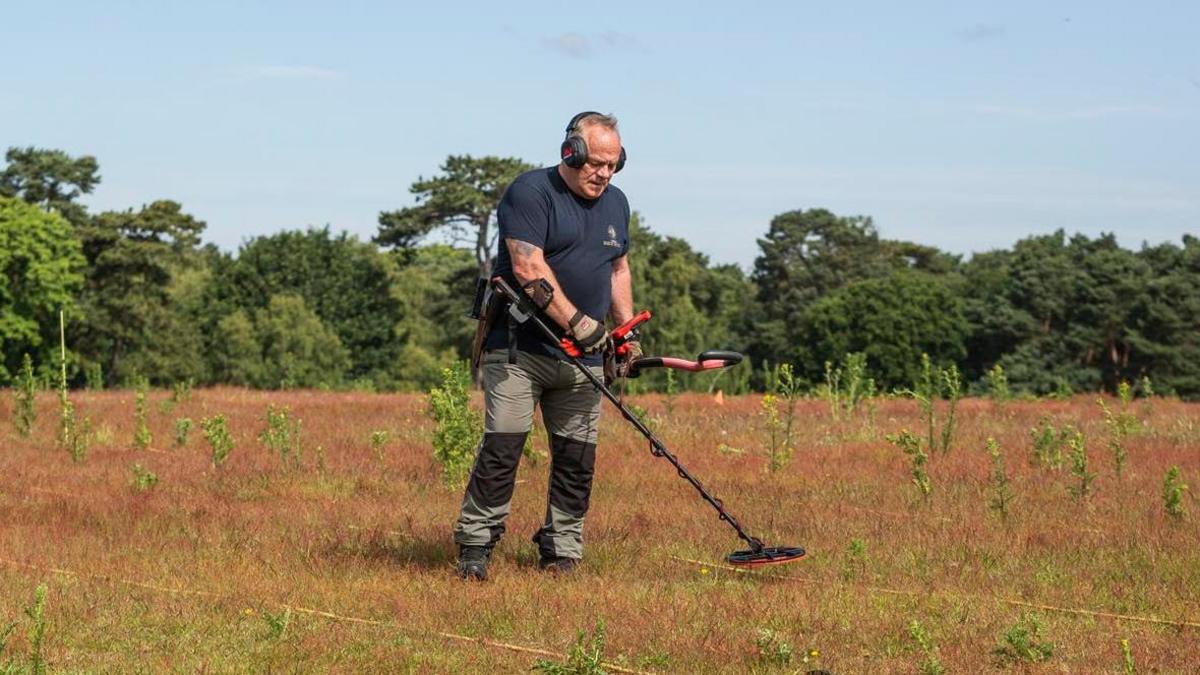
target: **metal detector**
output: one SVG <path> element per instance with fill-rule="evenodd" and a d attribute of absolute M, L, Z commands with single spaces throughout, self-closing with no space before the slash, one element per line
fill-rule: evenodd
<path fill-rule="evenodd" d="M 500 297 L 508 302 L 507 311 L 515 323 L 531 323 L 552 342 L 559 345 L 570 363 L 580 370 L 592 383 L 650 443 L 652 456 L 665 458 L 674 466 L 680 476 L 689 482 L 718 513 L 720 520 L 729 524 L 750 548 L 731 553 L 725 558 L 728 563 L 737 567 L 750 568 L 796 561 L 805 556 L 805 549 L 800 547 L 765 546 L 761 540 L 748 534 L 733 515 L 725 509 L 721 500 L 715 497 L 689 472 L 644 423 L 639 420 L 608 387 L 579 360 L 582 354 L 570 338 L 561 338 L 541 319 L 534 304 L 524 293 L 516 291 L 501 276 L 491 279 L 492 290 Z M 667 367 L 691 371 L 707 370 L 735 365 L 742 360 L 742 354 L 726 351 L 705 351 L 694 361 L 664 357 L 640 358 L 630 365 L 630 372 L 635 373 L 646 368 Z M 623 342 L 635 335 L 636 326 L 650 318 L 649 311 L 643 311 L 628 322 L 613 330 L 612 334 Z M 616 345 L 619 354 L 621 345 Z"/>

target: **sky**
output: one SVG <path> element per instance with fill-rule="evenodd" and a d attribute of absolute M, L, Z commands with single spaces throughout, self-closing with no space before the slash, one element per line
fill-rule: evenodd
<path fill-rule="evenodd" d="M 684 238 L 713 261 L 751 267 L 772 216 L 795 209 L 826 208 L 840 215 L 871 215 L 882 237 L 915 241 L 967 256 L 1060 228 L 1093 236 L 1110 231 L 1130 249 L 1200 232 L 1200 2 L 654 3 L 294 2 L 0 2 L 0 148 L 34 146 L 97 157 L 103 182 L 83 201 L 93 210 L 137 208 L 156 199 L 174 199 L 207 225 L 204 239 L 232 251 L 248 238 L 284 230 L 326 225 L 368 239 L 376 233 L 378 213 L 415 204 L 409 185 L 437 173 L 448 154 L 514 156 L 544 167 L 556 162 L 565 124 L 577 111 L 593 109 L 617 114 L 629 163 L 614 180 L 653 231 Z"/>

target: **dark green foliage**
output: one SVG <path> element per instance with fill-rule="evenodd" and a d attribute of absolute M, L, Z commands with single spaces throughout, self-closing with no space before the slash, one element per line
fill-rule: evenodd
<path fill-rule="evenodd" d="M 495 211 L 505 190 L 518 175 L 535 167 L 515 158 L 457 156 L 451 155 L 441 167 L 443 173 L 428 179 L 421 177 L 409 188 L 418 202 L 416 206 L 379 214 L 379 232 L 375 239 L 378 244 L 402 249 L 411 248 L 432 231 L 444 228 L 455 243 L 465 243 L 474 253 L 479 276 L 488 276 L 496 247 Z"/>
<path fill-rule="evenodd" d="M 790 211 L 775 217 L 765 238 L 758 240 L 762 253 L 756 260 L 752 279 L 757 286 L 758 306 L 751 311 L 753 331 L 749 349 L 755 363 L 768 359 L 808 364 L 800 372 L 812 381 L 819 381 L 823 361 L 840 361 L 845 352 L 866 350 L 854 347 L 838 349 L 835 344 L 827 344 L 808 353 L 795 351 L 814 333 L 838 335 L 834 342 L 854 342 L 853 331 L 859 327 L 848 323 L 839 325 L 833 316 L 847 300 L 824 308 L 819 319 L 825 322 L 824 327 L 813 329 L 809 316 L 814 305 L 841 289 L 857 282 L 885 277 L 900 270 L 920 270 L 932 276 L 941 276 L 958 268 L 957 258 L 920 245 L 881 239 L 870 217 L 839 217 L 824 209 Z M 911 377 L 890 374 L 886 379 L 877 377 L 886 366 L 873 364 L 872 374 L 882 384 L 911 381 Z M 894 326 L 894 333 L 881 325 L 882 335 L 873 335 L 871 339 L 893 340 L 905 326 Z M 940 357 L 939 350 L 926 347 L 924 351 Z M 961 309 L 947 307 L 952 313 L 961 313 Z M 849 301 L 861 303 L 862 299 L 856 296 Z M 851 321 L 863 322 L 862 316 Z"/>
<path fill-rule="evenodd" d="M 442 369 L 442 386 L 431 389 L 428 396 L 430 413 L 437 422 L 432 441 L 434 458 L 442 468 L 444 482 L 450 487 L 460 487 L 464 485 L 471 468 L 483 430 L 482 414 L 471 407 L 469 388 L 470 384 L 469 368 L 465 361 L 456 361 L 453 366 Z"/>
<path fill-rule="evenodd" d="M 148 377 L 154 387 L 183 381 L 260 387 L 311 386 L 422 390 L 437 385 L 440 368 L 466 356 L 473 326 L 464 316 L 477 275 L 488 272 L 497 247 L 496 206 L 512 179 L 533 167 L 515 158 L 449 156 L 436 175 L 411 184 L 415 205 L 380 214 L 378 234 L 371 243 L 323 227 L 250 239 L 234 256 L 200 244 L 205 225 L 172 200 L 151 201 L 139 208 L 91 215 L 79 201 L 100 183 L 97 159 L 27 146 L 9 149 L 0 172 L 0 385 L 11 383 L 26 352 L 40 365 L 38 380 L 57 378 L 56 313 L 64 309 L 74 328 L 66 362 L 69 382 L 97 389 Z M 928 246 L 882 238 L 869 216 L 842 217 L 820 208 L 783 212 L 772 219 L 749 277 L 737 265 L 714 265 L 684 239 L 654 234 L 635 212 L 629 233 L 635 306 L 655 313 L 642 338 L 646 354 L 693 357 L 702 349 L 732 349 L 748 356 L 737 368 L 678 378 L 679 390 L 740 392 L 765 388 L 769 373 L 754 364 L 796 363 L 795 380 L 807 390 L 824 381 L 824 363 L 839 364 L 850 354 L 863 354 L 863 382 L 872 378 L 883 391 L 912 384 L 923 351 L 941 368 L 958 367 L 961 390 L 994 396 L 1057 395 L 1100 390 L 1116 393 L 1120 382 L 1154 382 L 1162 395 L 1200 398 L 1200 237 L 1133 250 L 1121 249 L 1114 236 L 1052 234 L 1027 237 L 1008 249 L 975 254 L 967 262 Z M 665 388 L 665 372 L 658 369 L 626 384 L 633 392 Z M 1123 462 L 1123 446 L 1113 443 L 1114 457 Z M 420 245 L 431 234 L 444 243 Z"/>
<path fill-rule="evenodd" d="M 639 214 L 635 213 L 631 221 L 629 260 L 634 291 L 635 311 L 645 308 L 651 309 L 654 318 L 643 327 L 642 347 L 647 355 L 666 355 L 693 358 L 704 349 L 729 349 L 743 352 L 746 338 L 737 333 L 747 307 L 746 300 L 754 295 L 753 286 L 737 266 L 730 265 L 710 266 L 707 256 L 696 251 L 683 239 L 658 235 L 645 226 Z M 640 389 L 665 390 L 666 372 L 659 370 L 644 374 L 635 382 Z M 720 374 L 682 377 L 678 385 L 695 390 L 707 389 Z M 731 393 L 740 393 L 728 373 L 719 387 Z"/>
<path fill-rule="evenodd" d="M 1120 248 L 1112 234 L 1093 239 L 1061 232 L 1019 240 L 1012 250 L 977 255 L 964 266 L 964 300 L 971 331 L 967 343 L 970 356 L 963 364 L 968 378 L 979 379 L 990 365 L 1000 362 L 1014 390 L 1043 395 L 1064 391 L 1116 390 L 1119 382 L 1149 375 L 1158 383 L 1167 377 L 1169 390 L 1184 396 L 1200 395 L 1200 245 L 1200 241 L 1190 235 L 1183 238 L 1183 247 L 1167 244 L 1134 252 Z"/>
<path fill-rule="evenodd" d="M 90 219 L 87 224 L 78 228 L 87 260 L 87 281 L 81 304 L 83 325 L 75 342 L 78 349 L 100 365 L 108 385 L 129 381 L 142 373 L 155 385 L 165 385 L 184 378 L 200 379 L 203 374 L 201 328 L 183 314 L 176 293 L 178 280 L 185 271 L 201 264 L 197 250 L 204 223 L 185 213 L 176 201 L 156 201 L 136 211 L 107 212 Z"/>
<path fill-rule="evenodd" d="M 426 390 L 440 382 L 440 369 L 468 356 L 471 338 L 475 327 L 465 314 L 475 284 L 476 268 L 468 252 L 441 244 L 421 247 L 397 254 L 399 267 L 394 284 L 394 296 L 399 303 L 395 342 L 399 347 L 399 355 L 391 365 L 383 385 L 410 390 Z"/>
<path fill-rule="evenodd" d="M 84 261 L 80 245 L 69 223 L 60 217 L 14 198 L 0 197 L 0 374 L 16 373 L 25 353 L 32 355 L 37 363 L 46 364 L 58 362 L 58 313 L 60 309 L 73 314 L 77 296 L 82 286 Z"/>
<path fill-rule="evenodd" d="M 206 349 L 215 367 L 214 381 L 277 388 L 287 377 L 281 377 L 279 359 L 291 349 L 291 370 L 335 369 L 336 373 L 306 380 L 304 386 L 367 378 L 386 385 L 400 357 L 403 343 L 394 336 L 401 318 L 401 303 L 394 288 L 394 266 L 385 254 L 345 233 L 334 236 L 327 228 L 287 232 L 253 239 L 242 246 L 236 258 L 216 256 L 211 259 L 212 273 L 196 318 L 208 337 Z M 287 342 L 286 325 L 278 318 L 280 310 L 289 312 L 289 320 L 303 314 L 309 341 L 332 344 L 331 336 L 338 340 L 337 356 L 319 364 L 300 363 L 299 344 L 275 345 L 273 335 Z M 457 299 L 461 308 L 470 300 Z"/>
<path fill-rule="evenodd" d="M 838 362 L 848 353 L 861 352 L 867 356 L 867 374 L 886 390 L 909 385 L 918 378 L 922 353 L 927 354 L 936 363 L 955 363 L 966 355 L 964 343 L 968 328 L 960 302 L 947 283 L 938 277 L 920 271 L 900 270 L 883 277 L 853 283 L 829 293 L 813 303 L 801 318 L 800 336 L 793 349 L 798 363 L 805 364 L 804 374 L 813 382 L 823 378 L 822 365 L 825 361 Z"/>
<path fill-rule="evenodd" d="M 327 388 L 339 385 L 345 380 L 350 361 L 349 353 L 334 332 L 297 295 L 279 295 L 271 298 L 267 307 L 257 310 L 249 317 L 244 310 L 238 310 L 222 319 L 216 328 L 213 349 L 214 373 L 219 381 L 260 388 Z"/>
<path fill-rule="evenodd" d="M 36 403 L 37 382 L 34 376 L 31 358 L 26 353 L 23 357 L 21 370 L 14 390 L 14 406 L 13 417 L 14 425 L 21 436 L 26 437 L 30 436 L 37 418 Z"/>
<path fill-rule="evenodd" d="M 10 147 L 6 153 L 7 166 L 0 174 L 0 196 L 15 197 L 48 211 L 57 212 L 74 225 L 82 224 L 86 218 L 86 210 L 74 201 L 82 195 L 90 193 L 100 181 L 98 161 L 92 156 L 73 158 L 59 150 L 40 149 L 31 146 L 26 148 Z"/>
<path fill-rule="evenodd" d="M 1163 495 L 1164 509 L 1169 516 L 1176 520 L 1181 520 L 1185 514 L 1185 510 L 1182 499 L 1184 492 L 1188 490 L 1188 486 L 1180 477 L 1180 472 L 1178 466 L 1171 466 L 1164 477 L 1162 495 Z"/>
<path fill-rule="evenodd" d="M 1023 614 L 1019 620 L 1001 635 L 998 645 L 992 650 L 1000 662 L 1006 664 L 1024 662 L 1036 663 L 1046 661 L 1053 655 L 1054 643 L 1044 642 L 1043 629 L 1040 618 L 1035 614 Z"/>
<path fill-rule="evenodd" d="M 569 652 L 565 663 L 559 663 L 542 659 L 536 661 L 531 670 L 539 672 L 545 675 L 602 675 L 607 672 L 603 668 L 603 652 L 605 644 L 605 622 L 601 619 L 597 623 L 591 639 L 581 630 L 577 631 L 576 641 Z"/>

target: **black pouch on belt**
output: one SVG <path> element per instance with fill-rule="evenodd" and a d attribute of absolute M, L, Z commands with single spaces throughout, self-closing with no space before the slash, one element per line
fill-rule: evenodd
<path fill-rule="evenodd" d="M 472 345 L 471 357 L 472 369 L 478 369 L 480 365 L 483 351 L 489 333 L 498 318 L 503 312 L 503 301 L 498 295 L 494 293 L 489 285 L 485 289 L 482 299 L 480 303 L 481 307 L 479 318 Z"/>

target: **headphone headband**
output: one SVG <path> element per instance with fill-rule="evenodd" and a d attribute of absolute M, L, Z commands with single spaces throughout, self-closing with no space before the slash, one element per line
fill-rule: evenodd
<path fill-rule="evenodd" d="M 572 117 L 566 129 L 567 136 L 569 137 L 575 129 L 577 124 L 584 118 L 590 115 L 602 115 L 597 111 L 586 111 L 579 113 Z"/>

